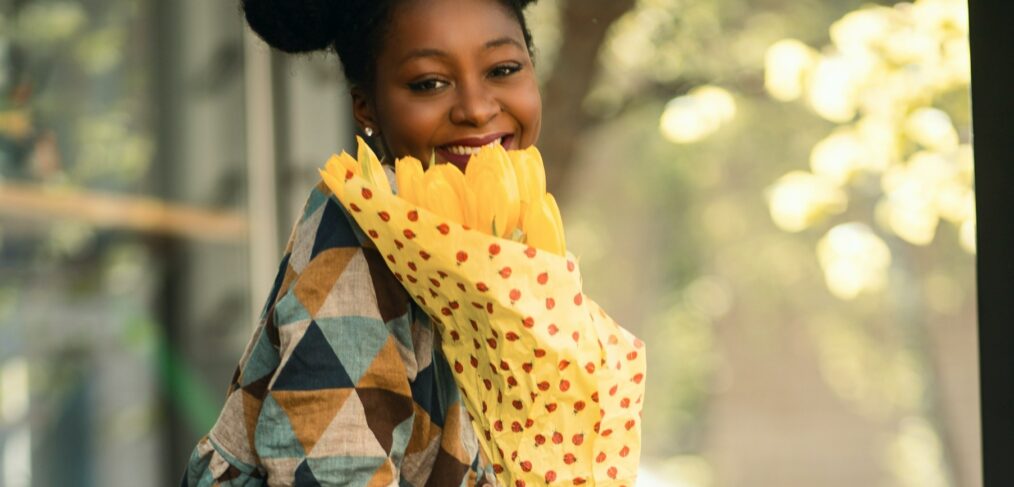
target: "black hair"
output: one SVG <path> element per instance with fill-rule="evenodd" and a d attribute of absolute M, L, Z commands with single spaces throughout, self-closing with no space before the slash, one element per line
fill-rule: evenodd
<path fill-rule="evenodd" d="M 288 53 L 301 53 L 322 50 L 333 50 L 340 59 L 345 76 L 352 85 L 370 89 L 374 80 L 375 60 L 380 49 L 393 8 L 403 0 L 241 0 L 241 6 L 248 24 L 270 46 Z M 516 17 L 521 27 L 529 54 L 533 54 L 533 42 L 524 13 L 524 8 L 538 0 L 496 0 Z"/>

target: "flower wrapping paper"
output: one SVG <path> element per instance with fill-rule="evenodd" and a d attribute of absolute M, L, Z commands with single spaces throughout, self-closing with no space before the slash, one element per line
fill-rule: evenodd
<path fill-rule="evenodd" d="M 393 195 L 377 191 L 368 181 L 349 172 L 344 181 L 329 180 L 333 192 L 385 257 L 388 267 L 433 321 L 441 337 L 441 348 L 451 366 L 484 455 L 490 460 L 499 483 L 506 486 L 545 485 L 634 486 L 640 455 L 641 414 L 646 364 L 644 343 L 614 322 L 596 303 L 583 294 L 580 273 L 573 254 L 559 255 L 469 229 Z"/>

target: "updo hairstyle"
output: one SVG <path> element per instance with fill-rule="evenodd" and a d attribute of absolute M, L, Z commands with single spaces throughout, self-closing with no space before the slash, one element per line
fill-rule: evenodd
<path fill-rule="evenodd" d="M 368 90 L 372 89 L 375 73 L 375 60 L 380 51 L 392 11 L 402 0 L 241 0 L 241 6 L 248 24 L 270 46 L 288 53 L 303 53 L 321 50 L 333 50 L 339 58 L 345 75 L 350 84 Z M 532 37 L 525 19 L 524 8 L 538 0 L 495 0 L 516 17 L 521 27 L 529 54 L 533 54 Z"/>

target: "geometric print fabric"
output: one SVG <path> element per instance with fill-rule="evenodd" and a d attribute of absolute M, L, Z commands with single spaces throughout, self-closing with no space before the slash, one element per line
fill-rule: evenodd
<path fill-rule="evenodd" d="M 220 415 L 214 427 L 195 447 L 182 481 L 183 486 L 337 485 L 364 486 L 470 486 L 495 482 L 491 467 L 480 458 L 478 445 L 445 358 L 427 316 L 415 304 L 387 268 L 382 259 L 323 183 L 314 188 L 292 233 L 257 328 L 239 362 Z"/>

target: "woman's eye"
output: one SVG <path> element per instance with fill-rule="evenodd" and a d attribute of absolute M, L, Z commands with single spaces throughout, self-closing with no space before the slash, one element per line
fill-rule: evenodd
<path fill-rule="evenodd" d="M 432 91 L 443 87 L 447 83 L 443 81 L 436 79 L 427 79 L 407 84 L 412 91 L 419 92 Z"/>
<path fill-rule="evenodd" d="M 514 64 L 506 64 L 495 67 L 491 70 L 490 75 L 493 77 L 505 77 L 513 74 L 522 69 L 520 65 Z"/>

